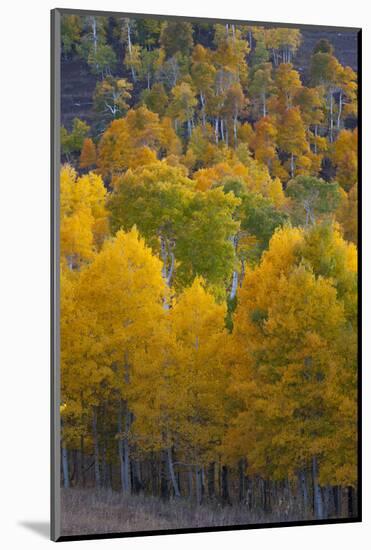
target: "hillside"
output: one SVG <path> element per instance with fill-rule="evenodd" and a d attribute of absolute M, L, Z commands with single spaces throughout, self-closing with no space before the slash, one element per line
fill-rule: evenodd
<path fill-rule="evenodd" d="M 93 119 L 92 107 L 93 107 L 92 97 L 95 89 L 96 77 L 92 75 L 86 62 L 80 58 L 67 60 L 62 58 L 61 71 L 61 123 L 70 129 L 74 117 L 81 118 L 91 124 Z M 341 64 L 350 66 L 353 70 L 357 70 L 357 36 L 355 31 L 340 32 L 333 30 L 320 31 L 304 29 L 301 28 L 302 42 L 294 59 L 294 66 L 306 80 L 310 62 L 310 57 L 314 47 L 320 38 L 324 38 L 330 41 Z M 123 75 L 127 74 L 122 66 L 117 68 L 117 74 Z"/>

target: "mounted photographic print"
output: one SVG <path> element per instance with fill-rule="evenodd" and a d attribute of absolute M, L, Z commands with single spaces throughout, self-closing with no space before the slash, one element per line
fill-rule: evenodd
<path fill-rule="evenodd" d="M 359 152 L 360 29 L 58 9 L 52 11 L 52 539 L 63 540 L 361 521 L 359 309 L 359 282 L 357 269 Z"/>

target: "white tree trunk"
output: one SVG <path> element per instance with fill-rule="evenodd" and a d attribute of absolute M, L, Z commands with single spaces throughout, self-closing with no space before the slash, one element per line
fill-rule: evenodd
<path fill-rule="evenodd" d="M 232 284 L 229 298 L 232 300 L 235 298 L 238 286 L 238 273 L 235 269 L 233 272 L 232 279 Z"/>
<path fill-rule="evenodd" d="M 233 123 L 234 142 L 236 148 L 237 144 L 237 115 L 235 115 Z"/>
<path fill-rule="evenodd" d="M 174 468 L 172 456 L 172 451 L 171 447 L 168 447 L 167 452 L 167 459 L 168 469 L 173 488 L 175 497 L 180 497 L 180 492 L 179 487 L 175 473 Z"/>
<path fill-rule="evenodd" d="M 190 118 L 187 119 L 187 123 L 188 137 L 190 138 L 192 134 L 192 129 L 191 122 Z"/>
<path fill-rule="evenodd" d="M 131 32 L 129 20 L 128 19 L 126 23 L 127 29 L 127 38 L 129 54 L 130 61 L 132 64 L 132 49 L 131 36 Z M 130 66 L 131 70 L 133 81 L 136 82 L 136 74 L 133 65 Z"/>
<path fill-rule="evenodd" d="M 93 41 L 94 53 L 96 57 L 97 51 L 97 40 L 98 42 L 97 34 L 97 29 L 96 20 L 94 16 L 92 19 L 92 25 Z"/>
<path fill-rule="evenodd" d="M 340 125 L 342 112 L 342 92 L 340 89 L 339 101 L 339 105 L 337 121 L 337 127 L 338 131 L 340 129 Z"/>
<path fill-rule="evenodd" d="M 295 167 L 294 164 L 294 156 L 292 152 L 290 159 L 290 174 L 293 179 L 294 176 Z"/>
<path fill-rule="evenodd" d="M 315 519 L 324 519 L 324 512 L 323 501 L 320 487 L 318 483 L 318 465 L 317 458 L 315 455 L 312 459 L 312 467 L 313 487 L 313 491 L 314 511 Z"/>
<path fill-rule="evenodd" d="M 329 134 L 330 142 L 334 141 L 333 140 L 333 93 L 331 89 L 330 91 L 330 130 Z"/>

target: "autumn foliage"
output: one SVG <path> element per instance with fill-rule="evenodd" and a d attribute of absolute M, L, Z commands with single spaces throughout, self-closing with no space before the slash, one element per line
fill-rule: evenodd
<path fill-rule="evenodd" d="M 268 512 L 285 500 L 305 519 L 355 514 L 342 504 L 344 490 L 353 504 L 357 483 L 357 178 L 356 73 L 339 62 L 324 41 L 312 55 L 310 75 L 304 80 L 295 67 L 295 54 L 302 40 L 299 30 L 209 23 L 207 41 L 196 24 L 140 19 L 114 19 L 97 18 L 97 44 L 91 43 L 92 18 L 65 16 L 63 46 L 66 56 L 81 56 L 98 79 L 94 95 L 95 123 L 90 127 L 77 120 L 70 131 L 63 129 L 60 187 L 61 311 L 61 402 L 63 486 L 87 483 L 86 468 L 93 458 L 89 481 L 97 487 L 115 486 L 127 494 L 144 493 L 169 498 L 186 496 L 198 504 L 216 499 Z M 112 32 L 124 51 L 119 70 L 114 46 L 108 41 Z"/>

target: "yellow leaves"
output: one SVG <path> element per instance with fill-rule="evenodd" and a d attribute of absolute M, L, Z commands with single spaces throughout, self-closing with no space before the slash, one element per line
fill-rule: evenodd
<path fill-rule="evenodd" d="M 339 290 L 346 281 L 341 271 L 326 271 L 325 266 L 336 265 L 336 258 L 346 258 L 352 254 L 336 227 L 329 228 L 329 238 L 325 237 L 327 229 L 320 226 L 306 231 L 287 227 L 276 231 L 271 240 L 269 248 L 263 255 L 261 263 L 254 269 L 247 270 L 234 318 L 234 329 L 229 346 L 231 370 L 230 396 L 239 403 L 239 411 L 226 440 L 231 443 L 231 432 L 238 441 L 234 446 L 238 457 L 245 445 L 250 443 L 249 462 L 253 471 L 278 478 L 282 475 L 293 474 L 317 453 L 327 465 L 321 474 L 326 483 L 346 475 L 350 483 L 354 481 L 352 465 L 346 473 L 339 470 L 341 458 L 346 452 L 348 465 L 354 464 L 355 446 L 355 405 L 356 377 L 353 369 L 356 362 L 355 332 L 347 321 L 347 311 Z M 315 259 L 314 250 L 320 254 L 323 240 L 332 259 L 322 257 L 321 271 Z M 307 242 L 312 242 L 311 262 L 305 250 Z M 246 437 L 246 429 L 253 432 Z M 343 250 L 345 257 L 338 253 Z"/>
<path fill-rule="evenodd" d="M 201 169 L 194 173 L 194 179 L 196 182 L 196 187 L 198 190 L 205 191 L 209 189 L 216 184 L 221 183 L 224 178 L 231 176 L 240 177 L 244 179 L 248 179 L 249 173 L 248 168 L 239 162 L 233 163 L 222 162 L 214 165 L 210 168 Z"/>
<path fill-rule="evenodd" d="M 165 432 L 170 444 L 175 438 L 182 446 L 188 461 L 194 461 L 196 451 L 200 461 L 205 460 L 212 441 L 222 437 L 224 408 L 222 404 L 226 378 L 223 356 L 226 337 L 224 322 L 226 311 L 225 305 L 217 304 L 211 294 L 206 291 L 204 281 L 200 278 L 196 278 L 192 285 L 173 301 L 172 307 L 166 312 L 165 327 L 161 344 L 163 346 L 162 359 L 157 365 L 158 371 L 147 372 L 148 380 L 154 380 L 155 386 L 146 385 L 146 390 L 141 393 L 139 402 L 134 404 L 135 412 L 146 410 L 146 418 L 139 417 L 133 426 L 140 437 L 151 437 L 154 445 L 153 429 Z M 150 409 L 143 407 L 143 403 L 151 403 Z"/>
<path fill-rule="evenodd" d="M 114 120 L 103 134 L 98 147 L 98 166 L 102 175 L 112 177 L 123 173 L 130 168 L 136 168 L 145 163 L 154 162 L 160 150 L 169 154 L 176 154 L 180 152 L 180 143 L 171 125 L 170 120 L 166 117 L 161 121 L 158 114 L 152 112 L 143 106 L 133 110 L 129 110 L 125 118 Z"/>
<path fill-rule="evenodd" d="M 193 174 L 193 178 L 196 182 L 196 189 L 203 191 L 207 191 L 213 187 L 223 184 L 227 178 L 232 179 L 241 180 L 245 186 L 247 190 L 261 194 L 266 197 L 270 197 L 271 193 L 279 205 L 284 203 L 284 198 L 283 192 L 279 188 L 280 185 L 278 181 L 272 182 L 268 169 L 265 165 L 250 158 L 244 163 L 232 157 L 229 161 L 220 162 L 210 167 L 200 169 Z"/>
<path fill-rule="evenodd" d="M 192 341 L 196 350 L 200 347 L 201 343 L 206 344 L 212 338 L 219 337 L 220 333 L 224 333 L 224 318 L 226 314 L 226 308 L 224 304 L 217 304 L 211 294 L 208 294 L 205 288 L 205 283 L 201 277 L 196 277 L 191 287 L 183 292 L 173 305 L 171 316 L 177 334 L 180 339 L 188 342 Z M 206 340 L 203 341 L 202 334 L 205 330 Z"/>
<path fill-rule="evenodd" d="M 60 234 L 61 252 L 65 256 L 70 267 L 73 268 L 83 260 L 90 260 L 93 256 L 93 237 L 92 228 L 94 220 L 88 208 L 82 208 L 70 216 L 65 216 L 61 222 Z"/>
<path fill-rule="evenodd" d="M 78 177 L 76 172 L 70 165 L 64 165 L 61 170 L 60 181 L 60 210 L 61 224 L 60 231 L 61 255 L 66 258 L 70 268 L 75 268 L 85 261 L 91 260 L 95 252 L 101 245 L 108 232 L 108 225 L 107 212 L 105 207 L 106 191 L 101 177 L 93 172 Z"/>
<path fill-rule="evenodd" d="M 276 177 L 272 182 L 268 190 L 268 196 L 272 201 L 274 205 L 278 208 L 282 208 L 287 202 L 280 179 Z"/>
<path fill-rule="evenodd" d="M 163 302 L 166 292 L 161 274 L 161 261 L 150 252 L 134 227 L 129 233 L 119 231 L 114 239 L 106 241 L 101 251 L 95 255 L 93 261 L 78 272 L 72 273 L 62 270 L 61 287 L 62 393 L 78 398 L 82 391 L 86 401 L 97 403 L 102 395 L 111 396 L 118 386 L 122 392 L 125 385 L 123 371 L 126 365 L 131 370 L 140 367 L 146 361 L 156 365 L 156 350 L 152 347 L 154 339 L 160 337 L 163 312 Z M 117 368 L 122 374 L 117 377 Z"/>
<path fill-rule="evenodd" d="M 347 191 L 357 182 L 358 168 L 358 132 L 356 128 L 354 131 L 346 130 L 342 130 L 339 134 L 337 139 L 332 147 L 331 154 L 331 159 L 336 168 L 336 179 Z"/>

